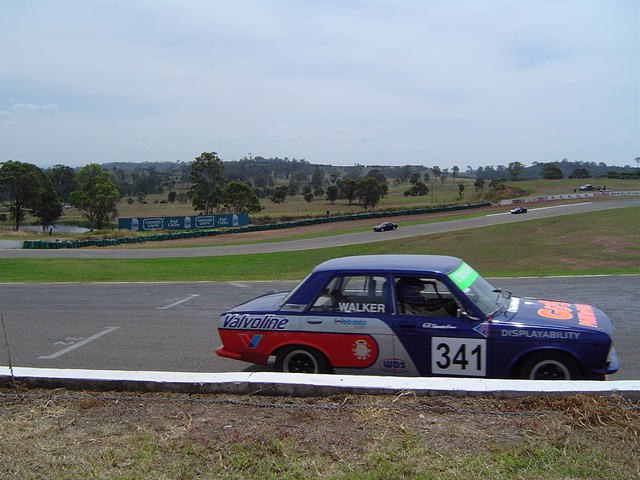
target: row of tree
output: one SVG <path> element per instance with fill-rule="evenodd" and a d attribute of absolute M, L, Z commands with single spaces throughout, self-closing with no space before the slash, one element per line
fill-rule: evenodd
<path fill-rule="evenodd" d="M 389 181 L 399 185 L 407 185 L 404 196 L 421 196 L 429 194 L 429 185 L 453 181 L 462 176 L 475 178 L 476 191 L 483 189 L 485 181 L 526 179 L 536 170 L 536 178 L 557 179 L 566 177 L 591 178 L 594 168 L 599 172 L 606 168 L 609 175 L 637 175 L 639 170 L 628 167 L 610 167 L 600 164 L 566 161 L 534 164 L 528 168 L 518 161 L 507 166 L 470 168 L 462 174 L 459 167 L 447 168 L 419 166 L 366 166 L 339 167 L 327 165 L 313 165 L 303 159 L 271 159 L 249 156 L 238 161 L 223 162 L 215 152 L 204 152 L 191 162 L 180 162 L 92 164 L 76 169 L 61 164 L 45 171 L 32 164 L 9 161 L 0 164 L 0 200 L 9 200 L 9 211 L 17 230 L 28 212 L 37 218 L 44 229 L 56 222 L 62 214 L 63 205 L 70 204 L 78 208 L 90 227 L 100 229 L 112 222 L 118 214 L 116 204 L 123 197 L 143 201 L 146 195 L 162 193 L 169 189 L 168 201 L 190 201 L 194 209 L 209 214 L 219 211 L 234 213 L 252 213 L 261 210 L 260 198 L 281 204 L 290 196 L 302 195 L 307 202 L 325 197 L 332 204 L 338 199 L 345 199 L 349 205 L 358 202 L 366 209 L 375 207 L 388 192 Z M 179 183 L 189 186 L 188 191 L 179 195 L 172 189 Z M 458 183 L 459 197 L 464 195 L 464 184 Z"/>
<path fill-rule="evenodd" d="M 111 180 L 109 174 L 97 164 L 91 164 L 79 169 L 77 173 L 68 167 L 58 166 L 46 173 L 36 166 L 31 164 L 13 161 L 0 163 L 0 192 L 9 202 L 9 212 L 17 231 L 28 213 L 38 219 L 44 230 L 55 223 L 63 213 L 62 198 L 76 206 L 92 228 L 101 229 L 117 216 L 116 202 L 121 198 L 118 189 Z"/>

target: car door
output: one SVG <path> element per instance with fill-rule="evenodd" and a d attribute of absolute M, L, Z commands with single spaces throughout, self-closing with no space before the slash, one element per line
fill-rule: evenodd
<path fill-rule="evenodd" d="M 307 311 L 302 327 L 310 343 L 326 354 L 332 367 L 341 373 L 367 373 L 380 374 L 379 359 L 392 357 L 393 341 L 393 333 L 386 319 L 391 316 L 391 307 L 387 276 L 365 273 L 351 272 L 347 274 L 336 275 L 324 286 Z"/>
<path fill-rule="evenodd" d="M 395 356 L 399 359 L 406 359 L 416 368 L 420 375 L 429 376 L 486 376 L 486 339 L 474 329 L 477 323 L 458 316 L 458 312 L 461 307 L 460 301 L 440 278 L 425 276 L 395 276 L 394 281 L 395 316 L 394 327 L 396 338 L 394 346 Z"/>

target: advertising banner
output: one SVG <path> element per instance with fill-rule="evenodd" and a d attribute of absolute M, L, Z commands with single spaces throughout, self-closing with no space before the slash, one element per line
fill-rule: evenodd
<path fill-rule="evenodd" d="M 232 227 L 245 226 L 249 224 L 249 219 L 248 214 L 225 214 L 219 215 L 186 216 L 158 217 L 145 217 L 123 218 L 118 218 L 118 229 L 124 230 L 137 231 L 174 230 L 179 230 L 202 229 Z"/>

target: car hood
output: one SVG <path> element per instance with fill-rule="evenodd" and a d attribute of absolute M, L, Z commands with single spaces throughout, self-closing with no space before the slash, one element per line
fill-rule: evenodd
<path fill-rule="evenodd" d="M 533 298 L 524 298 L 512 297 L 510 305 L 504 316 L 501 320 L 514 326 L 550 328 L 591 331 L 601 331 L 611 336 L 614 329 L 611 320 L 606 314 L 596 307 L 584 304 L 576 304 Z"/>
<path fill-rule="evenodd" d="M 256 298 L 232 308 L 229 312 L 249 311 L 256 312 L 271 312 L 279 310 L 282 303 L 288 292 L 278 292 L 264 295 Z"/>

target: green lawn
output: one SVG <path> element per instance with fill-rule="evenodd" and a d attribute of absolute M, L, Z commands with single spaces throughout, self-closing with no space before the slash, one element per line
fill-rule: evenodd
<path fill-rule="evenodd" d="M 390 253 L 454 255 L 463 258 L 486 276 L 556 275 L 567 274 L 611 274 L 640 273 L 640 207 L 628 208 L 580 214 L 423 236 L 405 239 L 295 252 L 212 257 L 148 259 L 1 259 L 0 281 L 7 282 L 136 281 L 205 281 L 301 279 L 317 264 L 324 260 L 341 256 Z"/>

